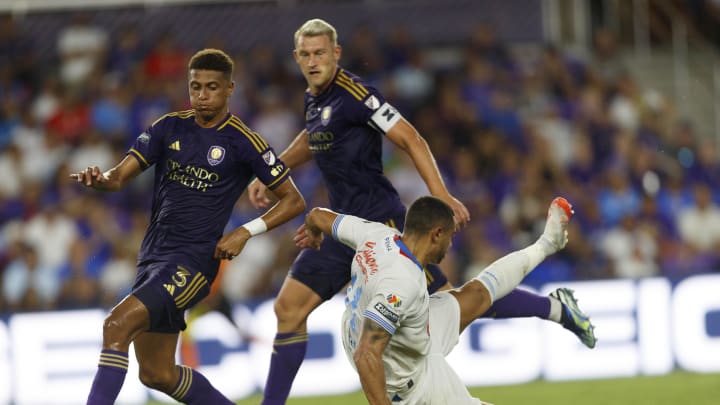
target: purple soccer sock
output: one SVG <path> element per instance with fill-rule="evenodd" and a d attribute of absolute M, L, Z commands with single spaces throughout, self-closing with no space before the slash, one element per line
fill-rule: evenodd
<path fill-rule="evenodd" d="M 275 337 L 269 372 L 264 391 L 264 397 L 262 405 L 284 405 L 288 397 L 293 382 L 300 366 L 304 359 L 307 347 L 307 333 L 278 333 Z"/>
<path fill-rule="evenodd" d="M 180 377 L 176 385 L 169 395 L 177 401 L 190 405 L 195 405 L 216 404 L 221 405 L 225 404 L 232 405 L 235 403 L 223 395 L 201 374 L 192 368 L 185 366 L 177 366 L 180 370 Z"/>
<path fill-rule="evenodd" d="M 515 288 L 507 295 L 495 301 L 491 307 L 481 316 L 484 318 L 507 318 L 530 317 L 537 317 L 543 319 L 548 319 L 550 312 L 550 301 L 549 297 L 539 295 L 523 289 Z"/>
<path fill-rule="evenodd" d="M 122 387 L 127 372 L 128 364 L 128 353 L 105 349 L 101 351 L 97 371 L 87 401 L 87 405 L 113 405 Z"/>

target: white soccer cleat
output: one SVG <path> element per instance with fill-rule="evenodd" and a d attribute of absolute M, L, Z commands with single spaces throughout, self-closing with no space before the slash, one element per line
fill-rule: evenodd
<path fill-rule="evenodd" d="M 567 230 L 570 219 L 574 213 L 572 206 L 564 197 L 556 197 L 551 203 L 548 211 L 547 220 L 543 234 L 541 237 L 553 247 L 555 251 L 561 250 L 568 243 L 568 232 Z"/>

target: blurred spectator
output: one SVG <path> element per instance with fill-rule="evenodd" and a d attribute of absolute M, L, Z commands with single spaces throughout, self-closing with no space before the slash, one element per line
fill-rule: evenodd
<path fill-rule="evenodd" d="M 507 72 L 511 72 L 514 67 L 514 63 L 505 45 L 497 38 L 495 30 L 492 26 L 485 24 L 478 24 L 472 31 L 469 42 L 466 48 L 466 52 L 472 55 L 476 55 L 487 61 L 502 71 Z"/>
<path fill-rule="evenodd" d="M 259 95 L 260 109 L 252 122 L 251 126 L 253 130 L 261 134 L 267 140 L 268 144 L 279 150 L 290 143 L 301 129 L 297 114 L 290 110 L 286 102 L 284 102 L 282 89 L 275 87 L 268 87 Z"/>
<path fill-rule="evenodd" d="M 156 40 L 144 59 L 144 72 L 146 76 L 150 81 L 175 82 L 185 77 L 187 73 L 187 62 L 188 58 L 186 52 L 179 46 L 173 33 L 167 30 Z"/>
<path fill-rule="evenodd" d="M 17 105 L 17 101 L 9 97 L 5 98 L 0 98 L 0 149 L 12 141 L 13 134 L 20 122 L 20 113 Z"/>
<path fill-rule="evenodd" d="M 635 216 L 639 210 L 641 201 L 639 192 L 632 187 L 627 173 L 621 165 L 607 169 L 606 174 L 607 184 L 599 191 L 598 198 L 599 207 L 603 222 L 607 226 L 615 226 L 624 218 Z"/>
<path fill-rule="evenodd" d="M 125 148 L 125 142 L 128 138 L 129 126 L 129 111 L 130 95 L 127 88 L 121 84 L 110 81 L 106 81 L 101 88 L 101 93 L 96 100 L 91 106 L 90 117 L 92 127 L 96 130 L 116 148 Z"/>
<path fill-rule="evenodd" d="M 60 288 L 60 280 L 53 269 L 42 264 L 36 249 L 30 244 L 19 242 L 15 248 L 15 257 L 5 270 L 3 274 L 3 299 L 9 306 L 10 310 L 21 311 L 48 309 L 53 308 Z"/>
<path fill-rule="evenodd" d="M 720 207 L 713 201 L 712 192 L 709 186 L 703 183 L 696 183 L 693 188 L 694 199 L 693 204 L 680 211 L 677 217 L 677 222 L 681 240 L 689 246 L 697 254 L 716 254 L 720 249 Z"/>
<path fill-rule="evenodd" d="M 261 280 L 265 280 L 268 267 L 272 264 L 275 259 L 278 245 L 274 239 L 279 235 L 261 234 L 252 238 L 238 257 L 239 260 L 233 260 L 226 263 L 223 276 L 222 292 L 226 297 L 232 301 L 247 301 L 252 299 L 258 289 L 261 289 Z M 289 265 L 285 270 L 289 270 Z"/>
<path fill-rule="evenodd" d="M 106 142 L 96 130 L 89 130 L 84 133 L 82 138 L 77 147 L 72 150 L 66 161 L 71 171 L 81 170 L 88 166 L 108 167 L 112 167 L 116 161 L 116 157 L 110 143 Z"/>
<path fill-rule="evenodd" d="M 609 229 L 602 242 L 603 251 L 613 262 L 614 276 L 624 278 L 636 278 L 656 276 L 659 272 L 659 268 L 656 262 L 658 251 L 658 246 L 653 232 L 649 229 L 638 224 L 633 215 L 624 215 L 615 226 Z"/>
<path fill-rule="evenodd" d="M 111 254 L 109 260 L 102 266 L 99 276 L 99 286 L 101 290 L 101 295 L 100 299 L 102 307 L 110 307 L 116 304 L 124 297 L 130 293 L 136 274 L 135 260 L 136 256 L 134 252 L 117 242 L 111 247 Z"/>
<path fill-rule="evenodd" d="M 171 97 L 165 93 L 161 82 L 147 79 L 140 71 L 135 73 L 132 79 L 136 90 L 130 103 L 128 127 L 129 131 L 127 135 L 126 146 L 131 144 L 133 140 L 143 132 L 157 119 L 166 113 L 166 111 L 171 111 Z"/>
<path fill-rule="evenodd" d="M 60 108 L 61 99 L 62 95 L 61 86 L 57 79 L 53 76 L 47 76 L 43 78 L 41 87 L 33 100 L 31 105 L 32 117 L 37 123 L 44 126 L 49 119 L 56 114 L 56 113 Z"/>
<path fill-rule="evenodd" d="M 65 278 L 59 295 L 57 304 L 59 308 L 68 309 L 74 309 L 100 306 L 100 291 L 97 279 L 89 276 L 87 271 L 88 253 L 87 247 L 82 241 L 76 241 L 70 249 L 67 274 Z"/>
<path fill-rule="evenodd" d="M 402 64 L 398 65 L 391 73 L 391 79 L 395 92 L 403 104 L 408 106 L 408 108 L 415 108 L 426 101 L 431 96 L 434 85 L 433 78 L 424 62 L 423 57 L 419 50 L 411 48 L 407 50 L 405 60 Z"/>
<path fill-rule="evenodd" d="M 563 168 L 568 168 L 574 159 L 576 138 L 578 138 L 574 128 L 570 122 L 562 118 L 557 108 L 552 105 L 548 105 L 545 110 L 544 114 L 540 115 L 532 122 L 537 134 L 541 136 L 547 144 L 548 151 L 554 162 Z"/>
<path fill-rule="evenodd" d="M 627 71 L 623 61 L 619 54 L 619 47 L 617 39 L 614 33 L 609 28 L 601 27 L 594 32 L 592 40 L 592 72 L 598 76 L 597 79 L 603 82 L 611 83 Z"/>
<path fill-rule="evenodd" d="M 139 27 L 133 24 L 119 27 L 115 32 L 109 49 L 106 68 L 107 72 L 106 78 L 115 86 L 127 82 L 131 75 L 132 71 L 142 64 L 145 56 Z"/>
<path fill-rule="evenodd" d="M 609 104 L 609 116 L 612 123 L 619 128 L 625 130 L 635 131 L 638 127 L 640 123 L 640 116 L 643 105 L 642 106 L 643 99 L 636 84 L 626 71 L 618 75 L 614 82 L 615 86 L 615 90 Z"/>
<path fill-rule="evenodd" d="M 9 199 L 15 199 L 19 197 L 23 178 L 22 173 L 22 153 L 19 147 L 14 145 L 10 145 L 0 150 L 0 173 L 3 173 L 3 180 L 0 184 L 0 200 Z"/>
<path fill-rule="evenodd" d="M 38 252 L 40 264 L 58 274 L 63 266 L 68 262 L 70 248 L 77 239 L 78 235 L 77 228 L 75 222 L 64 214 L 61 207 L 58 203 L 47 202 L 43 211 L 28 221 L 25 226 L 23 236 L 24 240 Z"/>
<path fill-rule="evenodd" d="M 46 129 L 50 135 L 64 143 L 72 145 L 76 145 L 87 130 L 91 129 L 90 112 L 90 107 L 79 92 L 75 91 L 66 91 L 63 95 L 60 104 L 60 108 L 52 115 L 48 119 Z"/>
<path fill-rule="evenodd" d="M 35 81 L 38 68 L 33 51 L 35 48 L 32 39 L 21 28 L 17 21 L 17 16 L 10 14 L 0 15 L 0 60 L 3 65 L 10 67 L 12 72 L 11 76 L 14 83 L 21 84 L 24 92 L 29 97 L 29 91 L 34 89 L 36 85 Z M 24 98 L 17 98 L 16 101 L 28 101 Z"/>
<path fill-rule="evenodd" d="M 102 28 L 93 24 L 90 14 L 80 13 L 73 16 L 72 23 L 62 29 L 57 38 L 57 49 L 60 60 L 60 77 L 64 85 L 75 86 L 80 85 L 99 69 L 103 66 L 108 46 L 108 33 Z"/>

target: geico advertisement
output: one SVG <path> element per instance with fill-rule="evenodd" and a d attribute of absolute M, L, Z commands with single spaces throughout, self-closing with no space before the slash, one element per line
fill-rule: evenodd
<path fill-rule="evenodd" d="M 484 320 L 475 322 L 463 334 L 458 345 L 447 358 L 468 386 L 476 386 L 521 383 L 541 378 L 548 380 L 566 380 L 665 374 L 677 367 L 694 372 L 720 372 L 720 275 L 702 275 L 685 279 L 674 286 L 665 279 L 625 280 L 568 283 L 564 285 L 574 289 L 582 307 L 593 319 L 599 341 L 595 349 L 587 349 L 570 333 L 557 324 L 536 319 Z M 94 374 L 101 345 L 101 328 L 105 313 L 102 309 L 10 315 L 0 322 L 0 404 L 84 404 Z M 192 322 L 190 331 L 199 353 L 201 372 L 228 397 L 239 399 L 261 391 L 267 371 L 275 325 L 271 300 L 251 309 L 242 305 L 235 306 L 234 316 L 240 330 L 220 314 L 209 313 Z M 360 384 L 342 349 L 339 328 L 344 299 L 338 297 L 318 308 L 309 319 L 309 345 L 306 358 L 294 383 L 292 395 L 300 396 L 344 393 L 360 389 Z M 129 372 L 117 403 L 142 404 L 149 398 L 172 402 L 168 396 L 144 388 L 138 381 L 138 367 L 131 353 Z M 558 286 L 548 284 L 541 292 L 548 293 Z"/>

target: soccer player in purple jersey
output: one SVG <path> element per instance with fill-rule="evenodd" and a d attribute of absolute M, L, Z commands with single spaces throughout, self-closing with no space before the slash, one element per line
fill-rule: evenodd
<path fill-rule="evenodd" d="M 241 252 L 249 238 L 286 222 L 305 210 L 305 202 L 289 175 L 289 169 L 260 136 L 229 112 L 228 101 L 234 88 L 232 59 L 218 49 L 204 49 L 195 54 L 189 62 L 189 95 L 193 110 L 170 113 L 160 118 L 139 136 L 125 158 L 118 165 L 106 172 L 92 166 L 71 176 L 85 186 L 104 191 L 118 191 L 142 171 L 155 166 L 154 187 L 151 220 L 141 247 L 137 263 L 138 271 L 132 292 L 111 310 L 103 325 L 103 348 L 87 404 L 113 404 L 123 384 L 128 365 L 128 348 L 132 341 L 140 369 L 140 379 L 146 386 L 161 391 L 186 404 L 232 404 L 196 370 L 174 363 L 179 332 L 185 329 L 184 312 L 206 296 L 217 273 L 220 259 L 231 260 Z M 237 200 L 254 175 L 272 191 L 279 201 L 263 215 L 223 236 L 223 232 Z"/>
<path fill-rule="evenodd" d="M 447 203 L 452 209 L 458 226 L 466 225 L 470 218 L 467 208 L 449 193 L 443 181 L 433 156 L 426 142 L 413 126 L 372 87 L 364 84 L 360 78 L 338 66 L 341 53 L 335 29 L 322 19 L 312 19 L 303 24 L 295 34 L 294 56 L 309 86 L 305 94 L 305 127 L 279 156 L 291 169 L 314 159 L 323 175 L 329 193 L 330 209 L 341 214 L 348 214 L 387 224 L 403 231 L 405 209 L 397 192 L 384 174 L 381 157 L 382 134 L 409 155 L 432 195 Z M 296 259 L 275 301 L 277 329 L 269 371 L 264 392 L 264 405 L 284 404 L 307 348 L 307 318 L 312 311 L 343 288 L 349 281 L 353 250 L 328 237 L 319 250 L 303 250 Z M 561 298 L 540 296 L 520 289 L 516 289 L 495 303 L 487 313 L 499 317 L 534 316 L 567 320 L 564 327 L 573 327 L 575 333 L 595 345 L 587 317 L 578 310 L 569 291 L 564 289 Z M 429 265 L 425 268 L 429 293 L 452 287 L 437 266 Z M 266 186 L 256 181 L 248 186 L 249 197 L 254 207 L 265 207 L 271 202 L 265 194 Z"/>

